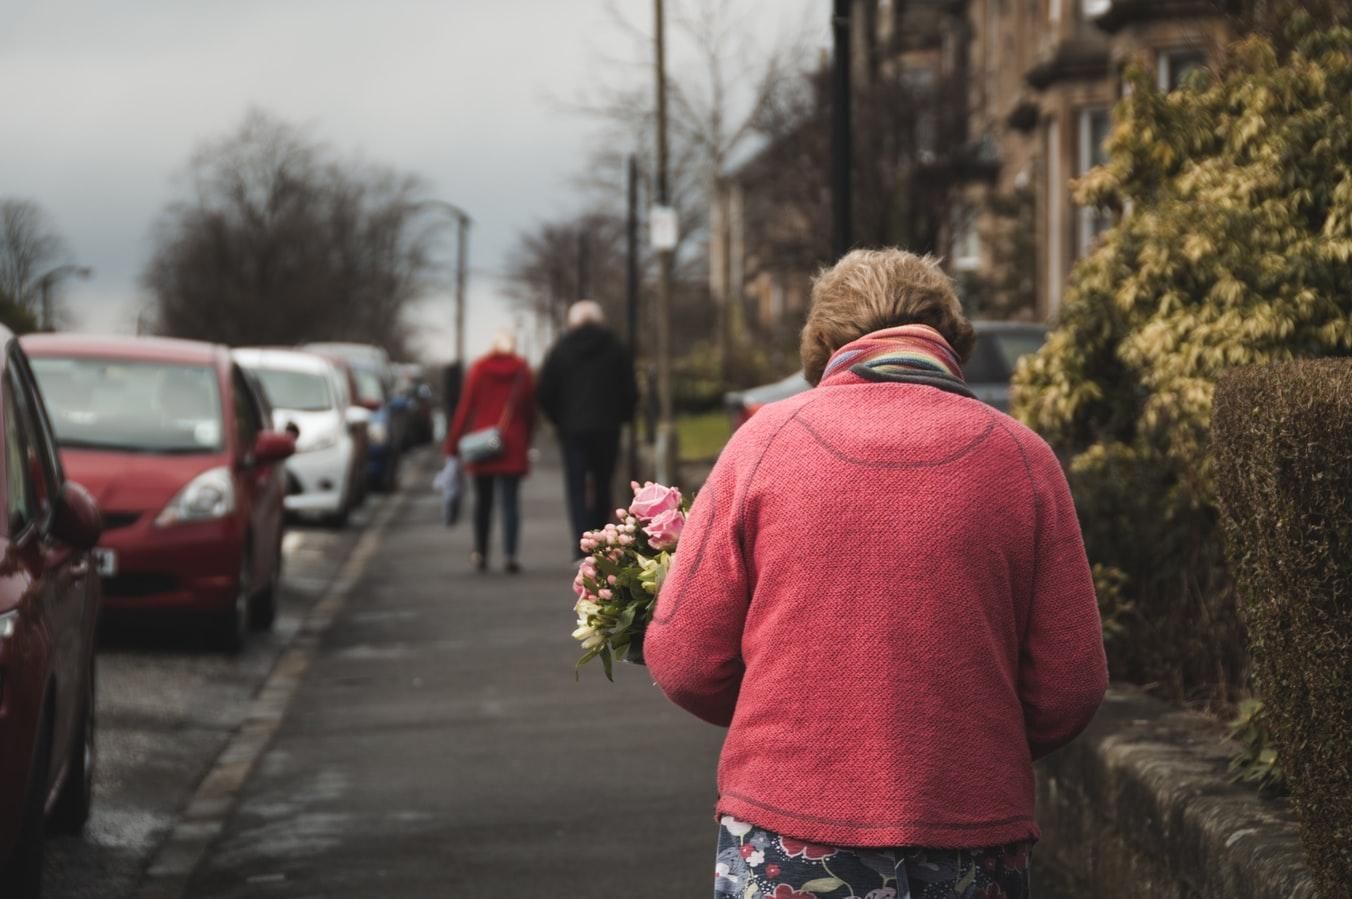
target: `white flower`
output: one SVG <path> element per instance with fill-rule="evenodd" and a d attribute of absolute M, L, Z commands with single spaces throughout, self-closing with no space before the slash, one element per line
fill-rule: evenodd
<path fill-rule="evenodd" d="M 595 628 L 588 624 L 583 624 L 576 629 L 571 635 L 575 639 L 581 640 L 589 637 L 596 633 Z"/>
<path fill-rule="evenodd" d="M 749 833 L 753 828 L 752 824 L 740 821 L 729 815 L 724 815 L 719 821 L 725 829 L 734 836 L 739 837 L 743 837 Z"/>
<path fill-rule="evenodd" d="M 593 634 L 582 641 L 582 648 L 585 650 L 590 650 L 598 648 L 604 643 L 605 639 L 603 635 L 599 634 Z"/>
<path fill-rule="evenodd" d="M 582 599 L 577 602 L 575 606 L 575 610 L 579 616 L 579 618 L 596 614 L 600 610 L 600 606 L 596 603 L 586 599 Z"/>
<path fill-rule="evenodd" d="M 765 858 L 764 853 L 760 850 L 756 850 L 745 856 L 745 860 L 748 865 L 753 868 L 763 863 Z"/>

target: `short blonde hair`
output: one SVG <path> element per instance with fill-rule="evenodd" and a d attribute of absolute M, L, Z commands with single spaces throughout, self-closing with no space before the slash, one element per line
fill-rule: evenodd
<path fill-rule="evenodd" d="M 907 324 L 926 324 L 936 329 L 949 343 L 962 361 L 967 359 L 972 349 L 975 333 L 962 310 L 951 281 L 931 256 L 922 257 L 899 249 L 854 250 L 814 278 L 811 307 L 802 333 L 801 357 L 806 378 L 812 385 L 818 383 L 831 356 L 841 347 L 871 332 Z"/>

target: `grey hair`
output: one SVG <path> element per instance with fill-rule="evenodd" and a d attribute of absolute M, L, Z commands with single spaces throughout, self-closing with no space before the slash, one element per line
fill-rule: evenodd
<path fill-rule="evenodd" d="M 587 324 L 602 324 L 605 320 L 604 312 L 600 304 L 592 300 L 585 299 L 573 303 L 568 311 L 567 318 L 568 327 L 575 328 Z"/>

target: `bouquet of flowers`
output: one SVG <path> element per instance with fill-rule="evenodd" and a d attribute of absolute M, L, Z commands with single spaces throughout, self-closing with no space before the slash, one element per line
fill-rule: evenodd
<path fill-rule="evenodd" d="M 677 489 L 650 482 L 643 485 L 633 482 L 634 500 L 627 509 L 616 509 L 616 521 L 582 536 L 580 547 L 585 554 L 573 583 L 577 627 L 572 636 L 581 643 L 583 654 L 577 668 L 599 656 L 608 679 L 613 680 L 613 659 L 642 664 L 642 641 L 659 591 L 670 565 L 686 520 L 688 504 Z"/>

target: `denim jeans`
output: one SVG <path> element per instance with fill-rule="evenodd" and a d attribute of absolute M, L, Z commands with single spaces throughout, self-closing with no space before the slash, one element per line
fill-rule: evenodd
<path fill-rule="evenodd" d="M 601 528 L 609 521 L 616 507 L 612 503 L 612 484 L 619 453 L 620 431 L 584 432 L 562 435 L 561 440 L 565 469 L 567 496 L 574 540 L 573 551 L 580 556 L 577 544 L 584 532 Z"/>
<path fill-rule="evenodd" d="M 496 492 L 500 504 L 503 521 L 504 552 L 507 559 L 515 559 L 517 555 L 520 525 L 519 485 L 521 480 L 519 476 L 475 476 L 474 536 L 475 550 L 486 558 L 488 554 L 488 542 L 492 521 L 494 497 Z"/>

